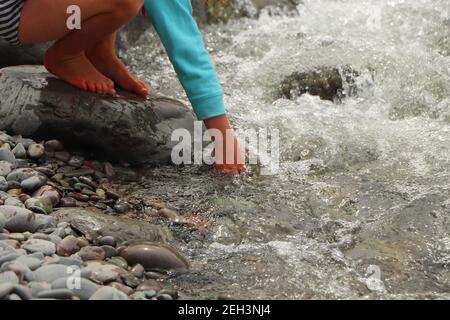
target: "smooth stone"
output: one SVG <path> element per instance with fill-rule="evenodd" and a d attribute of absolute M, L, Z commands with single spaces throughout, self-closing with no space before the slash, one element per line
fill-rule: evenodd
<path fill-rule="evenodd" d="M 109 246 L 116 247 L 116 240 L 111 236 L 103 236 L 105 237 L 100 237 L 97 241 L 99 246 L 100 245 L 104 245 Z"/>
<path fill-rule="evenodd" d="M 130 298 L 133 300 L 148 300 L 145 293 L 141 291 L 137 291 L 130 295 Z"/>
<path fill-rule="evenodd" d="M 79 252 L 77 254 L 81 257 L 83 261 L 98 260 L 104 260 L 106 255 L 105 256 L 105 252 L 101 247 L 91 246 L 86 246 L 82 248 L 81 248 Z"/>
<path fill-rule="evenodd" d="M 76 167 L 81 167 L 83 165 L 84 159 L 83 157 L 79 156 L 72 156 L 68 162 L 69 165 Z"/>
<path fill-rule="evenodd" d="M 25 148 L 28 148 L 30 145 L 35 143 L 36 142 L 32 139 L 28 138 L 24 138 L 20 135 L 16 135 L 11 138 L 11 142 L 15 143 L 13 144 L 17 144 L 21 143 Z"/>
<path fill-rule="evenodd" d="M 7 222 L 7 221 L 3 214 L 1 212 L 0 214 L 0 230 L 2 230 L 6 224 Z"/>
<path fill-rule="evenodd" d="M 106 245 L 104 245 L 100 247 L 104 250 L 105 254 L 105 258 L 110 258 L 116 256 L 118 256 L 118 251 L 114 247 Z"/>
<path fill-rule="evenodd" d="M 34 159 L 38 159 L 42 157 L 45 153 L 45 149 L 43 145 L 42 144 L 38 144 L 34 143 L 36 144 L 31 144 L 28 148 L 27 152 L 30 157 Z"/>
<path fill-rule="evenodd" d="M 93 261 L 92 263 L 88 263 L 87 268 L 91 271 L 90 278 L 93 281 L 97 283 L 107 283 L 119 280 L 120 274 L 127 272 L 119 267 L 113 264 L 101 263 L 97 261 Z"/>
<path fill-rule="evenodd" d="M 161 294 L 157 296 L 157 299 L 160 300 L 174 300 L 172 296 L 168 294 Z"/>
<path fill-rule="evenodd" d="M 31 177 L 22 181 L 21 184 L 21 188 L 29 192 L 32 192 L 43 186 L 47 181 L 47 179 L 45 176 L 41 175 L 38 175 Z"/>
<path fill-rule="evenodd" d="M 131 206 L 127 203 L 119 203 L 115 205 L 114 206 L 114 210 L 118 213 L 122 214 L 127 212 L 131 210 Z"/>
<path fill-rule="evenodd" d="M 7 175 L 7 180 L 10 181 L 16 181 L 20 183 L 25 180 L 34 176 L 36 176 L 40 174 L 39 172 L 31 168 L 19 168 L 12 171 L 12 172 Z"/>
<path fill-rule="evenodd" d="M 48 167 L 35 167 L 34 169 L 39 172 L 43 174 L 48 177 L 51 177 L 55 175 L 55 171 L 52 169 Z"/>
<path fill-rule="evenodd" d="M 14 153 L 15 158 L 19 158 L 23 159 L 26 158 L 27 154 L 27 152 L 23 144 L 22 143 L 18 143 L 12 150 L 13 155 Z"/>
<path fill-rule="evenodd" d="M 66 237 L 59 243 L 59 244 L 57 248 L 57 254 L 61 256 L 70 256 L 80 250 L 80 246 L 78 244 L 78 239 L 74 236 L 70 235 Z"/>
<path fill-rule="evenodd" d="M 47 260 L 44 264 L 45 265 L 53 265 L 72 266 L 81 266 L 83 262 L 81 258 L 78 256 L 74 255 L 70 257 L 61 257 L 57 256 L 51 259 Z"/>
<path fill-rule="evenodd" d="M 115 257 L 109 258 L 107 262 L 115 265 L 121 268 L 126 269 L 128 268 L 128 264 L 126 260 L 124 258 L 117 256 Z"/>
<path fill-rule="evenodd" d="M 88 300 L 130 300 L 130 298 L 124 293 L 112 287 L 103 287 L 99 289 L 91 296 L 92 297 Z"/>
<path fill-rule="evenodd" d="M 120 275 L 123 282 L 125 284 L 130 287 L 135 288 L 142 282 L 136 277 L 130 273 L 126 272 L 128 273 L 123 273 Z"/>
<path fill-rule="evenodd" d="M 14 197 L 10 197 L 4 201 L 4 205 L 11 206 L 19 207 L 23 208 L 25 207 L 24 205 L 18 198 Z"/>
<path fill-rule="evenodd" d="M 19 278 L 20 283 L 24 280 L 29 281 L 33 281 L 34 279 L 34 275 L 30 268 L 22 263 L 17 261 L 11 261 L 2 265 L 1 269 L 2 273 L 4 271 L 11 271 L 15 273 Z"/>
<path fill-rule="evenodd" d="M 11 271 L 5 271 L 7 272 L 0 273 L 0 285 L 3 284 L 7 283 L 14 284 L 19 284 L 19 279 L 15 272 Z"/>
<path fill-rule="evenodd" d="M 52 282 L 51 287 L 53 289 L 68 289 L 72 291 L 74 295 L 78 297 L 83 300 L 88 300 L 98 289 L 100 287 L 93 282 L 87 279 L 83 278 L 73 278 L 65 277 L 56 280 Z M 68 288 L 68 284 L 70 287 L 74 286 L 76 288 Z M 78 281 L 80 286 L 78 287 L 76 286 Z"/>
<path fill-rule="evenodd" d="M 116 289 L 121 291 L 127 295 L 128 295 L 132 294 L 134 290 L 132 288 L 125 285 L 121 283 L 117 282 L 112 282 L 107 285 L 110 286 Z"/>
<path fill-rule="evenodd" d="M 42 260 L 35 257 L 27 256 L 21 256 L 17 258 L 16 261 L 21 263 L 25 265 L 31 270 L 33 271 L 37 269 L 42 266 L 43 261 Z"/>
<path fill-rule="evenodd" d="M 0 240 L 0 243 L 3 245 L 7 245 L 12 247 L 16 249 L 17 249 L 21 246 L 20 245 L 19 241 L 11 239 L 7 239 L 3 240 Z"/>
<path fill-rule="evenodd" d="M 7 220 L 7 224 L 3 227 L 12 233 L 17 232 L 35 232 L 41 229 L 50 228 L 54 226 L 55 222 L 53 217 L 35 213 L 27 209 L 13 206 L 8 206 L 4 205 L 0 207 L 0 213 L 2 213 Z"/>
<path fill-rule="evenodd" d="M 13 164 L 7 161 L 2 160 L 1 162 L 0 160 L 0 176 L 6 176 L 12 171 L 14 167 Z"/>
<path fill-rule="evenodd" d="M 107 198 L 114 199 L 112 200 L 117 200 L 119 199 L 119 195 L 115 192 L 110 190 L 106 190 L 105 195 L 106 193 Z"/>
<path fill-rule="evenodd" d="M 68 289 L 51 289 L 49 290 L 44 290 L 37 293 L 36 297 L 39 298 L 44 298 L 63 299 L 71 299 L 73 295 L 72 291 Z"/>
<path fill-rule="evenodd" d="M 139 264 L 137 264 L 132 268 L 130 272 L 135 276 L 138 278 L 143 278 L 145 273 L 145 270 L 143 266 Z"/>
<path fill-rule="evenodd" d="M 52 213 L 53 209 L 53 205 L 51 199 L 46 197 L 35 198 L 34 197 L 27 199 L 24 204 L 26 208 L 34 212 L 44 214 L 48 214 Z"/>
<path fill-rule="evenodd" d="M 0 149 L 0 161 L 6 161 L 12 164 L 14 164 L 16 163 L 16 159 L 13 153 L 9 150 L 4 149 Z"/>
<path fill-rule="evenodd" d="M 56 253 L 56 247 L 54 243 L 46 240 L 36 239 L 29 239 L 24 243 L 23 248 L 29 252 L 33 253 L 34 252 L 42 252 L 43 254 L 48 256 L 53 254 Z"/>
<path fill-rule="evenodd" d="M 186 259 L 172 247 L 152 244 L 143 244 L 139 245 L 135 245 L 127 247 L 120 252 L 120 254 L 129 264 L 133 266 L 140 263 L 147 271 L 157 270 L 156 271 L 162 270 L 164 271 L 183 272 L 189 270 L 189 265 Z"/>
<path fill-rule="evenodd" d="M 60 192 L 55 188 L 49 185 L 45 185 L 41 187 L 38 190 L 33 193 L 33 197 L 37 198 L 44 197 L 50 198 L 52 203 L 53 207 L 55 207 L 59 204 L 61 197 Z"/>
<path fill-rule="evenodd" d="M 153 290 L 157 292 L 161 291 L 162 289 L 162 287 L 160 283 L 155 280 L 154 280 L 148 279 L 150 280 L 146 280 L 142 283 L 135 289 L 138 291 L 144 291 Z"/>
<path fill-rule="evenodd" d="M 69 153 L 66 151 L 58 151 L 54 153 L 54 157 L 59 160 L 65 162 L 69 161 L 71 157 L 70 153 Z"/>
<path fill-rule="evenodd" d="M 15 260 L 16 259 L 21 255 L 15 252 L 10 252 L 4 255 L 0 256 L 0 266 L 4 264 L 3 263 Z M 14 248 L 11 249 L 14 250 Z"/>
<path fill-rule="evenodd" d="M 0 191 L 7 191 L 9 189 L 9 185 L 6 179 L 4 178 L 6 177 L 0 176 Z"/>
<path fill-rule="evenodd" d="M 19 285 L 15 285 L 6 283 L 7 284 L 0 284 L 0 300 L 4 298 L 8 295 L 10 295 L 15 294 L 23 300 L 28 300 L 32 298 L 31 290 L 28 287 Z"/>
<path fill-rule="evenodd" d="M 89 186 L 93 189 L 94 189 L 98 188 L 98 184 L 91 179 L 87 177 L 83 176 L 81 176 L 78 178 L 80 182 L 85 184 Z"/>
<path fill-rule="evenodd" d="M 77 205 L 77 200 L 71 197 L 62 197 L 60 201 L 60 207 L 76 207 Z"/>
<path fill-rule="evenodd" d="M 165 218 L 173 222 L 178 222 L 182 221 L 182 219 L 178 214 L 176 211 L 166 208 L 163 208 L 159 210 L 158 213 L 161 217 Z"/>
<path fill-rule="evenodd" d="M 41 281 L 33 281 L 28 283 L 28 286 L 30 289 L 33 297 L 36 297 L 38 293 L 44 291 L 49 290 L 51 289 L 51 285 L 49 283 Z"/>
<path fill-rule="evenodd" d="M 44 143 L 45 150 L 51 152 L 59 151 L 63 151 L 64 149 L 64 147 L 60 140 L 53 139 L 51 140 L 49 140 Z"/>
<path fill-rule="evenodd" d="M 50 283 L 57 279 L 69 276 L 70 275 L 68 266 L 64 265 L 56 264 L 48 264 L 42 266 L 33 272 L 35 281 L 42 281 Z"/>

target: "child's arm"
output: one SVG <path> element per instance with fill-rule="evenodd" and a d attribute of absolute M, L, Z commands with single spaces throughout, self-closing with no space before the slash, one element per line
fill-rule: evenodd
<path fill-rule="evenodd" d="M 225 110 L 223 98 L 223 90 L 218 79 L 216 71 L 204 44 L 201 33 L 192 14 L 191 0 L 145 0 L 144 4 L 147 14 L 160 37 L 169 57 L 193 107 L 198 119 L 203 120 L 208 129 L 217 129 L 225 134 L 226 130 L 231 128 L 225 115 Z M 215 167 L 227 171 L 231 170 L 241 172 L 245 167 L 236 160 L 228 165 Z M 233 137 L 233 141 L 224 141 L 223 152 L 227 152 L 227 149 L 237 140 Z M 216 160 L 218 150 L 216 150 Z"/>

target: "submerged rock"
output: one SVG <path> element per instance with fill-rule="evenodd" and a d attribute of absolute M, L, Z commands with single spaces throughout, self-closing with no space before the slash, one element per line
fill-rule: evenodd
<path fill-rule="evenodd" d="M 161 97 L 152 97 L 146 100 L 129 93 L 122 92 L 114 97 L 81 91 L 46 72 L 42 66 L 20 66 L 0 69 L 0 128 L 12 133 L 43 138 L 57 137 L 67 145 L 91 151 L 100 157 L 115 160 L 123 160 L 134 163 L 169 163 L 171 154 L 171 147 L 176 143 L 171 141 L 171 133 L 178 128 L 185 128 L 192 131 L 194 119 L 193 113 L 181 103 L 175 100 Z"/>
<path fill-rule="evenodd" d="M 296 72 L 285 78 L 280 85 L 280 95 L 285 98 L 292 99 L 307 93 L 311 95 L 318 96 L 323 100 L 338 101 L 347 96 L 355 95 L 356 91 L 357 91 L 356 80 L 360 75 L 360 73 L 350 66 L 345 66 L 341 68 L 333 67 L 323 67 L 304 72 Z"/>
<path fill-rule="evenodd" d="M 122 243 L 126 241 L 135 241 L 166 242 L 172 240 L 172 234 L 166 227 L 158 226 L 142 221 L 138 221 L 122 217 L 105 214 L 98 210 L 94 209 L 70 208 L 62 208 L 52 214 L 60 220 L 70 223 L 71 227 L 79 231 L 89 239 L 93 240 L 103 236 L 113 236 L 118 243 Z"/>

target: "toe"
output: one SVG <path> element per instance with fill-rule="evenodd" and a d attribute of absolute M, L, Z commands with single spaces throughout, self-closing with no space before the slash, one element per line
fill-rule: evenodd
<path fill-rule="evenodd" d="M 87 82 L 87 86 L 89 91 L 96 92 L 96 88 L 95 83 L 91 82 Z"/>

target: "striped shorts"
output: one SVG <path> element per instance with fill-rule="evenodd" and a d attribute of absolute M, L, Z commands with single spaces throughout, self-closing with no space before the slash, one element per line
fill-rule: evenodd
<path fill-rule="evenodd" d="M 18 37 L 18 32 L 21 12 L 24 5 L 24 0 L 0 0 L 0 38 L 9 42 L 10 43 L 15 45 L 19 44 Z"/>

